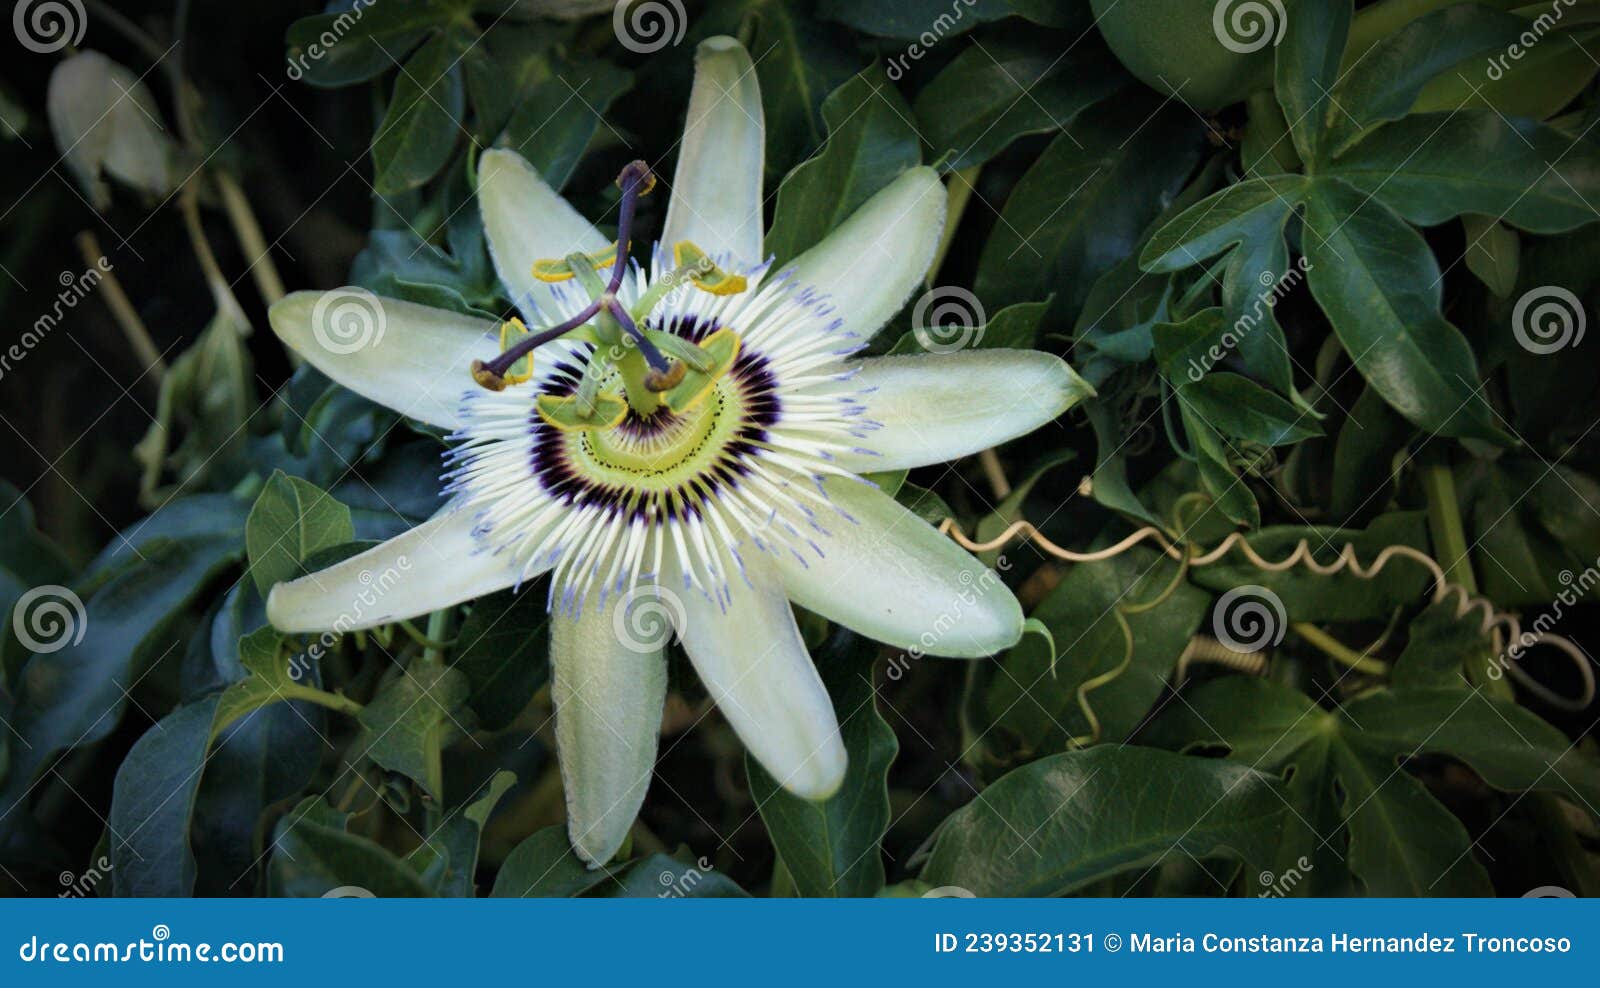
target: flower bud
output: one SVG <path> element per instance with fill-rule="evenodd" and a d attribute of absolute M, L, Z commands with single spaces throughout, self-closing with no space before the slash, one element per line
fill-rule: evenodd
<path fill-rule="evenodd" d="M 161 196 L 170 192 L 176 183 L 176 146 L 160 121 L 160 110 L 151 91 L 133 72 L 95 51 L 85 51 L 62 61 L 53 72 L 48 86 L 47 113 L 56 144 L 64 160 L 97 209 L 103 210 L 110 204 L 110 190 L 105 180 L 107 175 L 132 188 Z"/>

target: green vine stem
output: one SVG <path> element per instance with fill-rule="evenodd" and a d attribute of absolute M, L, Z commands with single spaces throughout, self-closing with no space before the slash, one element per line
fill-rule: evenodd
<path fill-rule="evenodd" d="M 1439 456 L 1422 468 L 1422 482 L 1426 496 L 1430 532 L 1438 561 L 1443 568 L 1448 580 L 1465 588 L 1469 593 L 1477 594 L 1477 586 L 1459 508 L 1452 469 L 1447 459 Z M 1495 656 L 1492 649 L 1480 649 L 1468 659 L 1465 671 L 1469 681 L 1494 697 L 1509 700 L 1514 695 L 1511 686 L 1504 676 L 1494 674 Z"/>
<path fill-rule="evenodd" d="M 1312 645 L 1332 660 L 1356 671 L 1375 676 L 1386 676 L 1390 669 L 1386 663 L 1363 652 L 1358 652 L 1309 622 L 1292 622 L 1290 627 L 1301 639 Z"/>

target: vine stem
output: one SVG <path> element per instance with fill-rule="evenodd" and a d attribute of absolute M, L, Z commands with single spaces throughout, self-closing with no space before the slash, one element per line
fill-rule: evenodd
<path fill-rule="evenodd" d="M 1379 676 L 1386 675 L 1389 670 L 1388 664 L 1365 653 L 1355 651 L 1309 622 L 1292 622 L 1289 627 L 1299 636 L 1335 661 L 1359 672 Z"/>
<path fill-rule="evenodd" d="M 947 199 L 946 218 L 940 241 L 925 279 L 925 287 L 932 288 L 952 243 L 961 219 L 974 191 L 982 166 L 978 165 L 952 172 L 952 180 L 947 187 Z"/>
<path fill-rule="evenodd" d="M 1441 456 L 1422 468 L 1422 483 L 1425 491 L 1430 532 L 1447 580 L 1462 587 L 1471 595 L 1478 592 L 1460 512 L 1453 472 L 1448 460 Z M 1493 651 L 1481 649 L 1472 654 L 1467 661 L 1465 672 L 1470 682 L 1497 698 L 1509 699 L 1514 695 L 1510 684 L 1493 673 L 1496 657 Z"/>
<path fill-rule="evenodd" d="M 270 306 L 283 298 L 286 294 L 284 282 L 271 256 L 270 250 L 249 200 L 235 179 L 225 171 L 218 170 L 213 175 L 218 187 L 223 206 L 233 228 L 236 237 L 249 262 L 249 271 L 265 302 Z"/>
<path fill-rule="evenodd" d="M 145 325 L 113 272 L 99 262 L 105 257 L 94 233 L 86 230 L 79 233 L 75 239 L 82 257 L 87 265 L 101 272 L 101 291 L 109 310 L 141 363 L 158 389 L 168 369 L 166 362 L 153 341 Z"/>

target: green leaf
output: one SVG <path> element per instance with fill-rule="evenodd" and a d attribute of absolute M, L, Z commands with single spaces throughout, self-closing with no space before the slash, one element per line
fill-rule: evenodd
<path fill-rule="evenodd" d="M 32 786 L 34 777 L 60 750 L 92 744 L 113 732 L 127 703 L 124 688 L 135 684 L 149 663 L 167 658 L 178 644 L 167 633 L 214 576 L 237 562 L 241 547 L 232 538 L 200 538 L 184 541 L 149 539 L 139 545 L 140 562 L 117 571 L 84 603 L 83 639 L 54 652 L 36 655 L 24 666 L 16 684 L 16 706 L 11 718 L 10 770 L 0 793 L 0 806 L 20 805 Z M 0 818 L 0 826 L 11 827 L 13 818 Z"/>
<path fill-rule="evenodd" d="M 1236 183 L 1192 206 L 1169 221 L 1153 234 L 1140 255 L 1141 266 L 1152 273 L 1177 271 L 1198 264 L 1239 244 L 1272 236 L 1282 237 L 1283 226 L 1296 204 L 1304 198 L 1309 185 L 1303 176 L 1281 175 Z"/>
<path fill-rule="evenodd" d="M 1468 269 L 1497 296 L 1503 299 L 1511 294 L 1517 282 L 1520 254 L 1520 239 L 1517 233 L 1492 217 L 1475 214 L 1466 214 L 1462 216 L 1463 229 L 1467 242 L 1465 257 Z"/>
<path fill-rule="evenodd" d="M 1364 720 L 1319 708 L 1308 696 L 1285 686 L 1256 679 L 1230 677 L 1211 681 L 1192 691 L 1183 707 L 1174 707 L 1153 732 L 1175 744 L 1225 745 L 1232 759 L 1265 770 L 1287 774 L 1294 784 L 1295 812 L 1288 818 L 1275 864 L 1304 857 L 1318 861 L 1325 875 L 1340 855 L 1322 855 L 1323 844 L 1336 830 L 1311 823 L 1321 818 L 1315 804 L 1332 800 L 1335 785 L 1344 795 L 1338 812 L 1350 837 L 1344 867 L 1363 882 L 1369 895 L 1490 895 L 1489 879 L 1472 855 L 1469 837 L 1460 822 L 1397 764 L 1394 750 L 1362 731 Z"/>
<path fill-rule="evenodd" d="M 975 293 L 987 303 L 1003 306 L 1058 292 L 1057 305 L 1071 316 L 1081 307 L 1093 281 L 1133 251 L 1165 198 L 1175 194 L 1199 160 L 1200 123 L 1188 109 L 1171 102 L 1156 109 L 1143 97 L 1105 101 L 1079 115 L 1061 136 L 1055 139 L 1021 178 L 1004 205 L 999 224 L 984 246 L 975 283 Z"/>
<path fill-rule="evenodd" d="M 249 438 L 247 425 L 257 406 L 251 358 L 244 339 L 251 329 L 227 308 L 218 311 L 196 342 L 177 357 L 161 380 L 155 419 L 132 454 L 144 467 L 140 490 L 141 503 L 163 504 L 182 491 L 208 483 L 215 488 L 232 482 L 248 469 L 244 461 Z M 163 486 L 162 480 L 168 474 L 176 474 L 176 482 Z"/>
<path fill-rule="evenodd" d="M 1424 14 L 1373 45 L 1334 88 L 1332 120 L 1336 155 L 1373 125 L 1403 117 L 1430 80 L 1467 59 L 1505 51 L 1527 27 L 1527 21 L 1514 15 L 1467 2 Z"/>
<path fill-rule="evenodd" d="M 470 41 L 462 32 L 454 29 L 439 33 L 409 58 L 397 78 L 388 108 L 372 142 L 374 189 L 379 195 L 391 195 L 421 186 L 440 172 L 450 158 L 460 133 L 460 120 L 464 111 L 464 87 L 459 62 Z"/>
<path fill-rule="evenodd" d="M 862 32 L 886 38 L 915 39 L 930 31 L 941 39 L 954 37 L 984 23 L 1008 16 L 1013 13 L 1011 0 L 964 0 L 953 4 L 946 0 L 879 0 L 873 3 L 861 3 L 854 0 L 822 0 L 818 5 L 818 16 L 837 21 Z"/>
<path fill-rule="evenodd" d="M 469 691 L 467 679 L 460 671 L 443 665 L 421 654 L 406 667 L 390 677 L 357 716 L 363 729 L 357 748 L 382 767 L 408 777 L 438 800 L 443 800 L 440 754 L 443 747 L 464 729 L 459 719 Z"/>
<path fill-rule="evenodd" d="M 1226 436 L 1270 446 L 1287 445 L 1322 435 L 1322 430 L 1310 414 L 1246 378 L 1232 373 L 1214 372 L 1180 389 L 1180 400 L 1191 403 L 1197 412 L 1204 416 Z"/>
<path fill-rule="evenodd" d="M 1334 452 L 1331 505 L 1334 514 L 1339 517 L 1347 517 L 1358 512 L 1385 509 L 1398 480 L 1395 460 L 1415 432 L 1414 428 L 1390 408 L 1374 388 L 1368 386 L 1363 389 L 1338 435 Z"/>
<path fill-rule="evenodd" d="M 1269 851 L 1287 812 L 1276 780 L 1240 765 L 1129 746 L 1105 746 L 1045 757 L 1007 774 L 941 824 L 922 880 L 934 886 L 957 885 L 983 897 L 1022 897 L 1063 895 L 1097 880 L 1137 868 L 1148 868 L 1176 850 L 1199 859 L 1227 856 L 1257 867 Z"/>
<path fill-rule="evenodd" d="M 517 717 L 549 676 L 547 626 L 548 614 L 543 600 L 532 593 L 505 591 L 477 600 L 457 635 L 458 647 L 452 665 L 468 682 L 467 704 L 477 714 L 480 725 L 489 730 L 503 729 Z"/>
<path fill-rule="evenodd" d="M 273 895 L 318 899 L 338 889 L 354 887 L 384 898 L 421 898 L 433 893 L 414 869 L 373 840 L 345 831 L 342 816 L 331 809 L 319 795 L 305 799 L 278 822 L 271 845 L 274 849 L 270 869 Z"/>
<path fill-rule="evenodd" d="M 1598 219 L 1594 204 L 1600 201 L 1600 147 L 1527 119 L 1509 120 L 1492 109 L 1464 109 L 1446 113 L 1416 114 L 1377 129 L 1340 157 L 1328 171 L 1390 207 L 1413 223 L 1430 226 L 1466 213 L 1488 214 L 1518 228 L 1545 234 L 1565 232 Z"/>
<path fill-rule="evenodd" d="M 591 59 L 577 62 L 553 59 L 547 75 L 527 90 L 505 128 L 499 143 L 522 154 L 552 188 L 560 190 L 565 184 L 604 122 L 604 114 L 614 101 L 634 84 L 632 74 L 607 62 Z"/>
<path fill-rule="evenodd" d="M 1505 791 L 1547 790 L 1561 793 L 1592 812 L 1600 803 L 1600 763 L 1590 754 L 1581 753 L 1564 734 L 1522 706 L 1458 685 L 1446 688 L 1384 690 L 1349 702 L 1344 715 L 1359 726 L 1369 742 L 1407 758 L 1424 753 L 1447 755 L 1465 763 L 1490 786 Z"/>
<path fill-rule="evenodd" d="M 1156 598 L 1172 581 L 1177 567 L 1154 551 L 1138 547 L 1114 559 L 1073 566 L 1029 615 L 1048 627 L 1053 643 L 1039 636 L 1026 636 L 1003 657 L 1000 673 L 989 683 L 984 706 L 991 723 L 1014 737 L 1029 753 L 1063 748 L 1071 738 L 1091 734 L 1092 727 L 1080 707 L 1077 691 L 1092 680 L 1104 680 L 1085 696 L 1100 723 L 1102 740 L 1122 740 L 1135 730 L 1158 699 L 1182 652 L 1210 606 L 1208 594 L 1181 582 L 1160 607 L 1123 615 L 1132 634 L 1131 644 L 1113 610 Z M 1131 651 L 1131 664 L 1118 674 Z"/>
<path fill-rule="evenodd" d="M 457 809 L 425 842 L 407 856 L 407 861 L 417 868 L 432 885 L 436 894 L 443 896 L 472 897 L 482 831 L 493 809 L 508 789 L 516 783 L 515 773 L 499 770 L 486 782 L 473 802 Z"/>
<path fill-rule="evenodd" d="M 1448 436 L 1478 438 L 1499 443 L 1508 439 L 1495 425 L 1481 390 L 1476 360 L 1464 337 L 1440 312 L 1442 278 L 1432 252 L 1422 238 L 1386 207 L 1339 180 L 1318 180 L 1309 199 L 1304 242 L 1311 291 L 1358 369 L 1391 406 L 1422 428 Z"/>
<path fill-rule="evenodd" d="M 1064 52 L 1058 38 L 1033 26 L 1007 25 L 982 33 L 982 38 L 965 48 L 918 93 L 914 109 L 924 137 L 945 169 L 956 170 L 984 164 L 1024 135 L 1062 130 L 1082 110 L 1129 85 L 1132 80 L 1097 36 L 1082 38 Z"/>
<path fill-rule="evenodd" d="M 1282 601 L 1290 620 L 1315 622 L 1385 619 L 1396 606 L 1416 601 L 1426 590 L 1431 578 L 1426 568 L 1401 558 L 1392 559 L 1373 579 L 1362 579 L 1346 571 L 1322 576 L 1303 566 L 1280 572 L 1263 571 L 1236 552 L 1217 562 L 1194 570 L 1189 578 L 1198 585 L 1220 593 L 1236 587 L 1254 585 L 1265 587 Z M 1348 544 L 1363 566 L 1370 566 L 1383 549 L 1391 545 L 1406 545 L 1426 551 L 1428 546 L 1425 518 L 1422 512 L 1396 512 L 1378 517 L 1365 531 L 1327 526 L 1272 526 L 1251 534 L 1245 540 L 1256 553 L 1271 562 L 1290 558 L 1301 540 L 1308 542 L 1315 558 L 1326 566 Z"/>
<path fill-rule="evenodd" d="M 885 872 L 879 844 L 891 820 L 886 776 L 899 748 L 894 732 L 876 708 L 876 692 L 871 679 L 875 644 L 842 631 L 815 658 L 835 704 L 842 738 L 849 758 L 846 776 L 838 792 L 825 801 L 812 801 L 788 793 L 748 754 L 745 761 L 751 792 L 779 857 L 786 865 L 800 895 L 810 897 L 870 897 L 885 885 Z"/>
<path fill-rule="evenodd" d="M 1339 111 L 1328 96 L 1340 77 L 1340 66 L 1349 31 L 1352 13 L 1352 0 L 1299 0 L 1285 23 L 1282 41 L 1276 46 L 1275 89 L 1301 160 L 1316 163 L 1324 155 L 1330 118 Z"/>
<path fill-rule="evenodd" d="M 591 869 L 574 854 L 569 843 L 565 826 L 557 825 L 541 829 L 525 839 L 514 848 L 499 869 L 491 895 L 495 897 L 572 897 L 588 891 L 608 881 L 614 881 L 614 874 L 607 868 Z"/>
<path fill-rule="evenodd" d="M 302 565 L 314 552 L 352 540 L 355 533 L 349 509 L 319 488 L 304 480 L 275 471 L 264 486 L 250 512 L 245 531 L 245 540 L 250 560 L 249 573 L 262 598 L 266 598 L 274 585 L 306 574 Z"/>
<path fill-rule="evenodd" d="M 238 640 L 238 651 L 241 664 L 248 674 L 245 678 L 230 684 L 222 694 L 212 729 L 215 738 L 240 719 L 261 708 L 281 701 L 306 700 L 326 706 L 335 706 L 349 713 L 360 709 L 354 702 L 316 688 L 317 662 L 326 650 L 327 638 L 296 655 L 286 655 L 283 649 L 284 639 L 274 628 L 262 627 Z"/>
<path fill-rule="evenodd" d="M 884 79 L 883 72 L 875 67 L 863 71 L 828 96 L 821 107 L 830 135 L 819 153 L 787 175 L 778 191 L 776 210 L 764 244 L 767 254 L 776 257 L 772 270 L 778 270 L 809 247 L 814 246 L 876 192 L 887 186 L 896 176 L 920 163 L 920 141 L 904 98 Z"/>
<path fill-rule="evenodd" d="M 130 749 L 116 773 L 108 822 L 114 896 L 185 897 L 193 894 L 197 867 L 190 845 L 190 824 L 204 767 L 217 698 L 210 697 L 176 709 L 150 728 Z"/>

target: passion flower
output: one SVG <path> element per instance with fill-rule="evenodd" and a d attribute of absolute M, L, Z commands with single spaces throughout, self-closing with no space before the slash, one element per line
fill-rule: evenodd
<path fill-rule="evenodd" d="M 732 38 L 702 43 L 662 244 L 631 260 L 634 206 L 657 183 L 642 161 L 622 170 L 617 240 L 607 241 L 511 150 L 487 151 L 478 165 L 478 197 L 495 264 L 522 317 L 500 324 L 393 300 L 377 300 L 362 345 L 339 344 L 342 293 L 296 293 L 271 309 L 273 329 L 333 380 L 403 413 L 455 431 L 446 477 L 449 503 L 435 518 L 350 560 L 272 589 L 267 615 L 283 632 L 350 630 L 399 620 L 547 578 L 556 729 L 573 848 L 595 867 L 615 854 L 642 802 L 652 772 L 666 687 L 665 640 L 633 633 L 643 601 L 667 618 L 712 698 L 756 759 L 792 793 L 824 799 L 841 785 L 847 759 L 831 703 L 804 647 L 790 601 L 875 639 L 932 654 L 976 658 L 1013 645 L 1024 626 L 1019 604 L 992 572 L 859 474 L 919 467 L 972 453 L 1037 428 L 1090 391 L 1059 357 L 1032 351 L 985 350 L 956 354 L 857 359 L 853 356 L 905 301 L 928 269 L 943 225 L 945 194 L 934 170 L 916 167 L 898 177 L 823 241 L 777 273 L 760 261 L 764 124 L 751 58 Z M 405 559 L 409 575 L 361 610 L 351 602 L 372 590 L 361 578 Z"/>

